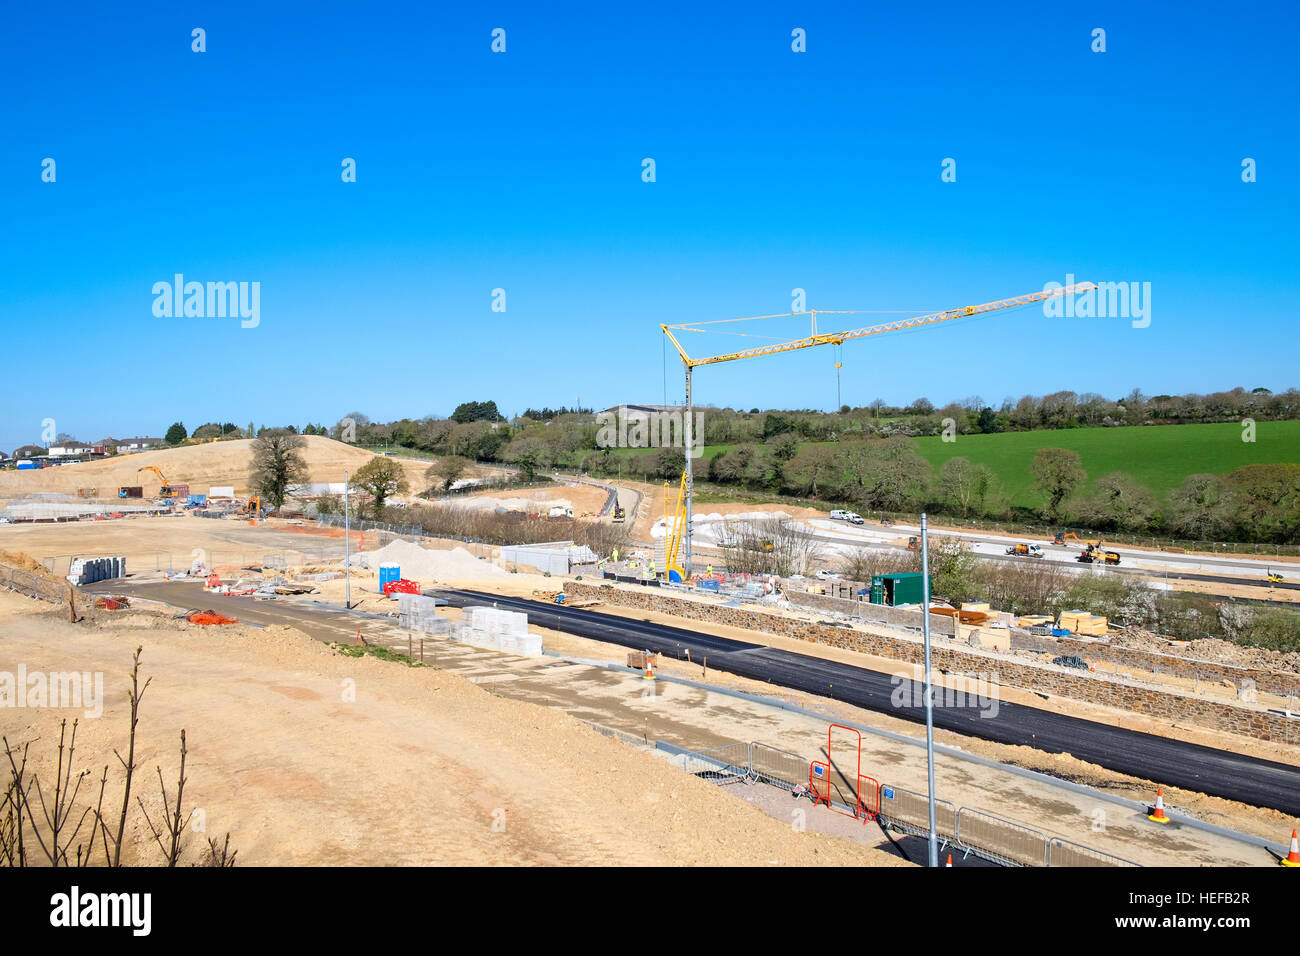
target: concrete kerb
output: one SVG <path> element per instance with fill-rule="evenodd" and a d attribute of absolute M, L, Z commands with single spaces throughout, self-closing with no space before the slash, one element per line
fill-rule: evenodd
<path fill-rule="evenodd" d="M 936 743 L 934 747 L 936 753 L 1007 773 L 1144 814 L 1150 809 L 1146 803 L 1103 792 L 1092 787 L 1060 779 L 1040 772 L 1018 767 Z M 842 725 L 889 740 L 924 749 L 925 741 L 907 735 L 851 722 L 825 713 L 782 701 L 688 679 L 657 674 L 658 680 L 682 685 Z M 1168 815 L 1178 824 L 1269 852 L 1285 855 L 1289 848 L 1279 843 L 1202 821 L 1192 817 Z M 545 655 L 614 671 L 629 672 L 625 665 L 544 651 Z"/>

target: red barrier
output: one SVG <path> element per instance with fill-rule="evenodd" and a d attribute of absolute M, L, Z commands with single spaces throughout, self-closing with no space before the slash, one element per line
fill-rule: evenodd
<path fill-rule="evenodd" d="M 857 779 L 857 811 L 864 823 L 872 822 L 879 813 L 880 801 L 880 785 L 878 781 L 871 777 L 859 775 Z"/>

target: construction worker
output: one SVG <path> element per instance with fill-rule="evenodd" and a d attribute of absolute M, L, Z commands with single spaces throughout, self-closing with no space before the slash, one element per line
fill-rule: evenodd
<path fill-rule="evenodd" d="M 656 566 L 653 560 L 649 564 L 649 568 L 650 576 L 655 578 L 656 574 Z"/>
<path fill-rule="evenodd" d="M 711 564 L 708 564 L 706 570 L 707 575 L 711 577 L 713 574 L 713 568 Z"/>
<path fill-rule="evenodd" d="M 612 552 L 612 559 L 616 564 L 619 559 L 619 553 L 617 548 L 614 548 Z"/>

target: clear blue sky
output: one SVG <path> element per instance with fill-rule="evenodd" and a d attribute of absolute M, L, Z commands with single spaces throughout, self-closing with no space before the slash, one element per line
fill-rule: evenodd
<path fill-rule="evenodd" d="M 1134 330 L 1126 319 L 1046 319 L 1038 308 L 845 346 L 844 402 L 987 399 L 1067 389 L 1117 395 L 1296 385 L 1298 252 L 1297 9 L 1293 4 L 668 4 L 631 5 L 235 4 L 7 5 L 0 28 L 0 215 L 0 305 L 9 380 L 0 409 L 0 449 L 38 439 L 44 417 L 80 438 L 162 433 L 170 422 L 331 423 L 354 409 L 378 419 L 448 413 L 461 401 L 494 399 L 508 415 L 529 405 L 661 401 L 665 380 L 660 324 L 786 311 L 795 286 L 818 308 L 937 310 L 1037 290 L 1072 273 L 1082 279 L 1152 283 L 1152 325 Z M 830 349 L 701 370 L 696 400 L 743 407 L 832 407 L 836 396 Z M 190 280 L 261 282 L 260 326 L 244 330 L 231 318 L 154 318 L 151 285 L 180 271 Z M 681 365 L 669 359 L 666 397 L 681 400 Z M 492 28 L 507 29 L 507 53 L 490 52 Z M 1241 182 L 1242 158 L 1258 161 L 1258 183 Z M 191 28 L 206 29 L 207 53 L 191 53 Z M 939 181 L 943 158 L 957 160 L 957 183 Z M 358 182 L 340 181 L 343 157 L 357 160 Z M 57 160 L 57 183 L 40 182 L 43 158 Z M 1106 29 L 1107 53 L 1090 52 L 1093 28 Z M 656 159 L 657 183 L 641 182 L 642 158 Z M 793 28 L 807 30 L 807 53 L 790 51 Z M 490 310 L 495 287 L 506 289 L 507 312 Z"/>

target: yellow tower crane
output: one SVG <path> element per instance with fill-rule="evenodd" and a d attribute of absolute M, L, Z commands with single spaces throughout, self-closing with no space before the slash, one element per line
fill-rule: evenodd
<path fill-rule="evenodd" d="M 828 344 L 842 345 L 845 341 L 888 332 L 897 331 L 1014 308 L 1059 297 L 1086 292 L 1097 288 L 1093 282 L 1083 282 L 1005 299 L 839 332 L 818 332 L 818 315 L 839 315 L 860 314 L 860 310 L 817 310 L 675 325 L 661 324 L 661 329 L 678 351 L 684 366 L 686 406 L 684 420 L 685 464 L 679 508 L 683 509 L 680 562 L 683 579 L 689 579 L 692 567 L 693 419 L 692 374 L 696 367 L 770 355 Z M 706 357 L 693 357 L 688 354 L 673 332 L 701 332 L 710 331 L 700 326 L 799 316 L 810 316 L 810 334 L 804 338 Z"/>

